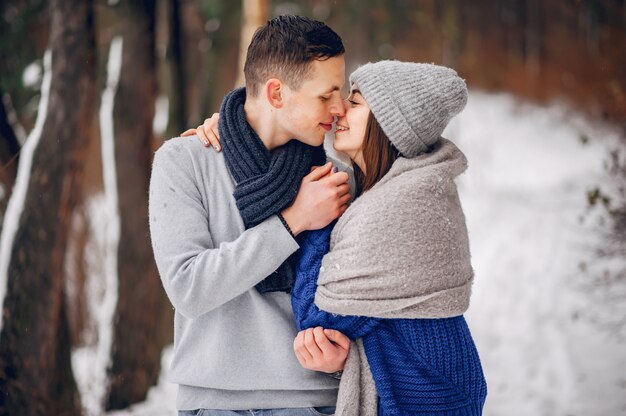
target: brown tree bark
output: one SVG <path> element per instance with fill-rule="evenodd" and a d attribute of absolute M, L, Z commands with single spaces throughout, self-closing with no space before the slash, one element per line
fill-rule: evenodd
<path fill-rule="evenodd" d="M 0 185 L 2 188 L 0 192 L 0 230 L 1 232 L 3 218 L 11 193 L 17 172 L 17 168 L 20 145 L 15 133 L 9 121 L 8 113 L 3 101 L 3 91 L 0 89 Z"/>
<path fill-rule="evenodd" d="M 91 1 L 79 0 L 50 0 L 51 27 L 50 42 L 52 76 L 47 115 L 43 128 L 43 134 L 33 156 L 33 164 L 24 206 L 13 245 L 8 270 L 7 294 L 4 303 L 2 332 L 0 336 L 0 415 L 80 415 L 80 405 L 70 362 L 70 345 L 63 291 L 64 262 L 71 212 L 77 201 L 76 185 L 83 170 L 83 155 L 92 130 L 95 84 L 93 6 Z"/>
<path fill-rule="evenodd" d="M 173 83 L 172 96 L 172 118 L 170 122 L 174 127 L 174 131 L 179 133 L 187 129 L 187 105 L 185 59 L 185 44 L 183 40 L 181 14 L 181 0 L 170 0 L 170 48 L 172 56 L 172 79 Z"/>
<path fill-rule="evenodd" d="M 236 83 L 236 86 L 243 86 L 245 83 L 245 79 L 243 71 L 248 47 L 253 36 L 258 27 L 262 26 L 268 19 L 269 13 L 269 0 L 243 0 L 242 6 L 242 24 L 239 51 L 239 58 L 238 75 Z"/>
<path fill-rule="evenodd" d="M 221 22 L 218 30 L 214 31 L 210 36 L 212 46 L 205 59 L 197 59 L 192 63 L 187 63 L 187 67 L 200 68 L 200 71 L 194 74 L 194 79 L 187 84 L 198 85 L 199 99 L 190 114 L 191 123 L 202 123 L 207 116 L 219 110 L 223 98 L 235 85 L 237 74 L 233 69 L 237 64 L 239 50 L 232 45 L 238 45 L 240 41 L 242 12 L 242 4 L 238 0 L 223 3 L 219 15 L 215 16 Z"/>
<path fill-rule="evenodd" d="M 117 7 L 122 18 L 121 29 L 123 44 L 121 73 L 114 104 L 114 119 L 115 151 L 121 232 L 118 250 L 119 293 L 116 311 L 110 380 L 110 389 L 106 405 L 106 409 L 121 409 L 145 399 L 148 389 L 157 382 L 160 370 L 161 353 L 164 343 L 171 341 L 163 335 L 169 332 L 172 324 L 151 248 L 148 224 L 148 192 L 152 153 L 151 144 L 153 137 L 152 126 L 156 97 L 155 14 L 155 0 L 144 0 L 133 2 L 121 2 Z"/>

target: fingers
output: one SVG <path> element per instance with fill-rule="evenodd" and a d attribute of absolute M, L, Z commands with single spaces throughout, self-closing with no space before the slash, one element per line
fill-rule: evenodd
<path fill-rule="evenodd" d="M 316 169 L 315 169 L 304 178 L 304 180 L 309 181 L 316 181 L 327 175 L 331 170 L 332 168 L 332 164 L 333 163 L 329 162 L 324 165 Z"/>
<path fill-rule="evenodd" d="M 350 193 L 346 193 L 340 197 L 338 201 L 340 205 L 343 205 L 348 204 L 351 198 L 351 197 Z"/>
<path fill-rule="evenodd" d="M 307 368 L 307 363 L 305 359 L 302 356 L 299 351 L 294 348 L 294 352 L 298 361 L 303 368 Z"/>
<path fill-rule="evenodd" d="M 218 125 L 217 121 L 219 117 L 219 113 L 215 113 L 211 118 L 205 120 L 203 124 L 202 129 L 208 142 L 216 151 L 220 151 L 221 147 L 219 139 Z"/>
<path fill-rule="evenodd" d="M 198 131 L 198 135 L 201 139 L 205 146 L 208 147 L 212 145 L 209 140 L 208 135 L 208 131 L 209 133 L 210 129 L 208 126 L 207 128 L 207 123 L 208 119 L 207 118 L 202 125 L 198 126 L 197 131 Z"/>
<path fill-rule="evenodd" d="M 323 175 L 320 179 L 328 177 L 335 174 L 336 173 L 338 173 L 338 169 L 336 166 L 332 166 L 331 170 L 327 173 Z M 319 166 L 315 166 L 311 168 L 311 172 L 316 169 L 320 167 Z M 331 163 L 333 162 L 328 162 Z"/>
<path fill-rule="evenodd" d="M 318 361 L 322 358 L 323 355 L 321 350 L 317 344 L 314 334 L 314 328 L 310 328 L 305 331 L 304 338 L 304 344 L 308 352 L 311 356 L 313 360 Z"/>
<path fill-rule="evenodd" d="M 308 368 L 308 363 L 312 361 L 312 357 L 306 349 L 304 345 L 304 335 L 305 331 L 300 331 L 294 340 L 294 351 L 299 362 L 303 367 Z"/>
<path fill-rule="evenodd" d="M 319 363 L 323 356 L 322 352 L 317 343 L 313 327 L 299 332 L 294 341 L 294 351 L 298 360 L 303 367 L 311 369 L 315 367 Z M 321 332 L 321 326 L 318 332 Z"/>
<path fill-rule="evenodd" d="M 202 128 L 202 126 L 198 126 L 195 130 L 196 134 L 198 138 L 206 148 L 210 146 L 210 144 Z"/>
<path fill-rule="evenodd" d="M 196 134 L 196 129 L 189 129 L 179 135 L 182 137 L 191 136 Z"/>
<path fill-rule="evenodd" d="M 347 173 L 342 171 L 343 172 L 338 172 L 334 174 L 329 176 L 327 180 L 329 181 L 331 185 L 338 186 L 344 183 L 347 183 L 349 177 Z"/>
<path fill-rule="evenodd" d="M 316 371 L 322 371 L 331 373 L 342 369 L 345 363 L 350 347 L 350 339 L 340 332 L 335 330 L 326 330 L 320 327 L 300 331 L 294 340 L 294 351 L 299 362 L 305 368 Z"/>
<path fill-rule="evenodd" d="M 350 339 L 342 333 L 336 330 L 330 329 L 324 329 L 324 333 L 329 339 L 340 347 L 345 350 L 349 350 L 350 346 Z"/>
<path fill-rule="evenodd" d="M 203 143 L 205 147 L 212 147 L 219 152 L 221 148 L 219 137 L 218 125 L 219 117 L 219 113 L 215 113 L 209 118 L 204 120 L 203 124 L 194 129 L 187 130 L 182 136 L 196 134 L 199 140 Z"/>
<path fill-rule="evenodd" d="M 335 348 L 327 336 L 326 336 L 322 327 L 316 327 L 313 331 L 314 338 L 319 348 L 324 355 L 328 354 L 333 352 L 334 348 Z"/>
<path fill-rule="evenodd" d="M 349 193 L 350 189 L 350 186 L 346 183 L 343 184 L 337 187 L 337 195 L 338 197 L 342 197 Z"/>
<path fill-rule="evenodd" d="M 339 198 L 338 202 L 339 206 L 338 210 L 339 212 L 338 216 L 340 216 L 349 208 L 349 204 L 351 197 L 350 193 L 345 195 Z"/>

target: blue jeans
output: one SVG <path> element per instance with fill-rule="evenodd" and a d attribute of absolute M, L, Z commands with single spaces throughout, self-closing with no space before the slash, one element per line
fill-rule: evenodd
<path fill-rule="evenodd" d="M 179 411 L 177 416 L 333 416 L 336 408 L 333 406 L 331 407 L 299 408 L 260 409 L 258 410 L 239 410 L 235 411 L 227 410 L 220 410 L 200 409 L 188 411 Z"/>

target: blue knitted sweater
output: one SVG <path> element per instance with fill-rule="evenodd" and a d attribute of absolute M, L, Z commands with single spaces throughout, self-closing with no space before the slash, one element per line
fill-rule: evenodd
<path fill-rule="evenodd" d="M 330 235 L 334 223 L 323 229 L 309 232 L 301 244 L 300 257 L 292 293 L 292 307 L 299 330 L 319 326 L 338 330 L 353 340 L 362 338 L 367 358 L 379 396 L 379 415 L 399 415 L 480 416 L 487 392 L 486 385 L 478 354 L 467 325 L 463 316 L 441 319 L 383 319 L 360 316 L 342 316 L 322 311 L 314 303 L 317 281 L 323 257 L 329 250 Z"/>

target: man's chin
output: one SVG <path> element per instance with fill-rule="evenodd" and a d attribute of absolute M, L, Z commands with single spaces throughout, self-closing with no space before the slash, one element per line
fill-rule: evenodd
<path fill-rule="evenodd" d="M 320 136 L 322 137 L 308 138 L 305 140 L 300 140 L 304 143 L 315 147 L 319 146 L 323 144 L 325 139 L 325 136 Z"/>

